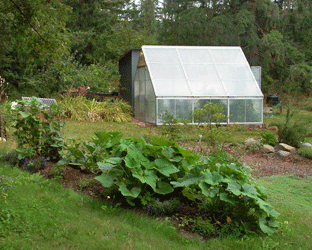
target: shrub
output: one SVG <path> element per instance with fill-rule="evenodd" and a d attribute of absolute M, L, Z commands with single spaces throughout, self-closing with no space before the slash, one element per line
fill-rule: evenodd
<path fill-rule="evenodd" d="M 171 140 L 178 140 L 180 136 L 179 135 L 181 132 L 181 126 L 178 124 L 182 122 L 182 120 L 180 119 L 175 118 L 173 114 L 172 116 L 168 110 L 166 110 L 164 114 L 161 114 L 161 118 L 163 119 L 163 124 L 161 127 L 161 131 L 162 135 L 170 139 Z"/>
<path fill-rule="evenodd" d="M 63 110 L 65 115 L 69 118 L 73 120 L 83 120 L 90 121 L 127 122 L 131 121 L 132 113 L 132 107 L 125 102 L 118 99 L 110 101 L 97 102 L 96 99 L 89 100 L 85 97 L 80 95 L 75 97 L 65 96 L 58 103 Z"/>
<path fill-rule="evenodd" d="M 60 156 L 59 152 L 63 146 L 63 139 L 60 134 L 61 128 L 65 123 L 60 122 L 57 117 L 61 116 L 62 111 L 60 109 L 56 104 L 49 106 L 43 104 L 37 97 L 33 97 L 29 100 L 16 101 L 18 102 L 14 109 L 11 109 L 12 116 L 11 117 L 15 130 L 13 134 L 16 137 L 18 157 L 20 160 L 26 158 L 29 160 L 34 160 L 33 157 L 40 155 L 53 159 L 58 160 Z"/>
<path fill-rule="evenodd" d="M 33 157 L 29 158 L 26 157 L 19 160 L 19 167 L 23 170 L 27 171 L 31 173 L 35 173 L 44 168 L 46 164 L 47 160 L 44 156 L 31 156 Z"/>
<path fill-rule="evenodd" d="M 298 153 L 304 157 L 310 159 L 312 159 L 312 148 L 301 147 L 300 149 L 299 147 Z"/>
<path fill-rule="evenodd" d="M 262 144 L 267 144 L 273 146 L 275 146 L 277 144 L 277 140 L 275 134 L 268 132 L 262 132 L 261 135 L 262 139 L 261 140 Z"/>
<path fill-rule="evenodd" d="M 281 143 L 285 143 L 295 147 L 299 147 L 300 143 L 304 141 L 306 133 L 307 133 L 307 129 L 304 124 L 300 124 L 296 121 L 295 123 L 291 121 L 295 111 L 291 111 L 291 107 L 289 105 L 287 108 L 286 119 L 284 123 L 277 123 L 276 125 L 278 128 L 277 134 L 278 136 L 278 141 Z"/>

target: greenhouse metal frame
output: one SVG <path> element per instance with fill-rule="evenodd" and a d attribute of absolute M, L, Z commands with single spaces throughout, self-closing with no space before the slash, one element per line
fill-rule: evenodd
<path fill-rule="evenodd" d="M 168 110 L 174 117 L 192 124 L 205 121 L 195 121 L 193 115 L 194 111 L 199 108 L 203 108 L 207 102 L 223 104 L 224 113 L 227 118 L 219 123 L 228 124 L 263 124 L 263 95 L 256 79 L 241 48 L 237 47 L 180 46 L 143 46 L 138 60 L 132 89 L 134 113 L 136 118 L 141 120 L 159 125 L 163 124 L 164 120 L 164 113 Z"/>

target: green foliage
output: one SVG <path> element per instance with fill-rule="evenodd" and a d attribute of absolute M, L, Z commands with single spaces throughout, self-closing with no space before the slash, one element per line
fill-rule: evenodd
<path fill-rule="evenodd" d="M 64 149 L 60 152 L 62 155 L 62 159 L 57 164 L 58 167 L 67 166 L 65 165 L 71 164 L 79 166 L 85 166 L 89 172 L 98 173 L 100 172 L 97 163 L 102 161 L 110 156 L 111 152 L 116 145 L 118 145 L 122 135 L 120 132 L 109 133 L 102 131 L 100 132 L 95 132 L 95 134 L 91 136 L 93 142 L 84 142 L 71 138 L 67 138 L 72 142 L 64 145 Z"/>
<path fill-rule="evenodd" d="M 104 187 L 109 187 L 116 185 L 123 196 L 125 196 L 130 204 L 134 204 L 132 200 L 138 198 L 144 203 L 147 191 L 154 194 L 163 195 L 174 192 L 170 180 L 183 176 L 183 173 L 188 170 L 191 166 L 199 157 L 190 151 L 186 150 L 175 143 L 164 138 L 155 137 L 151 139 L 151 143 L 147 144 L 143 138 L 128 138 L 121 140 L 112 152 L 112 156 L 101 162 L 98 162 L 99 169 L 103 171 L 102 175 L 95 178 L 102 183 Z"/>
<path fill-rule="evenodd" d="M 182 190 L 182 194 L 188 199 L 203 205 L 209 212 L 212 208 L 220 212 L 215 219 L 224 222 L 228 216 L 233 220 L 251 224 L 255 228 L 259 228 L 265 233 L 271 235 L 278 226 L 276 219 L 279 214 L 265 201 L 266 197 L 264 190 L 253 183 L 246 167 L 236 163 L 229 162 L 224 154 L 220 153 L 202 160 L 195 154 L 179 146 L 175 142 L 162 138 L 154 137 L 149 144 L 142 138 L 128 138 L 122 139 L 120 133 L 108 133 L 102 132 L 97 134 L 97 137 L 93 137 L 93 143 L 77 144 L 72 149 L 66 150 L 71 153 L 57 164 L 66 165 L 71 161 L 86 166 L 91 163 L 94 170 L 96 164 L 103 173 L 95 179 L 102 183 L 105 188 L 117 187 L 119 191 L 127 200 L 129 204 L 134 205 L 139 200 L 144 206 L 157 195 L 164 195 L 173 193 L 175 189 Z M 92 152 L 97 152 L 91 158 Z M 87 154 L 85 148 L 89 149 Z"/>
<path fill-rule="evenodd" d="M 125 122 L 129 122 L 131 119 L 132 111 L 132 107 L 125 102 L 121 100 L 117 100 L 111 101 L 107 100 L 102 102 L 98 102 L 94 99 L 90 100 L 85 97 L 81 96 L 73 97 L 68 96 L 64 96 L 62 100 L 58 102 L 59 106 L 64 110 L 66 116 L 71 119 L 81 121 L 79 120 L 90 121 L 104 121 Z"/>
<path fill-rule="evenodd" d="M 198 217 L 194 220 L 193 227 L 192 225 L 193 232 L 195 232 L 204 237 L 210 237 L 215 234 L 216 234 L 216 232 L 215 228 L 212 223 L 208 220 L 203 220 L 203 218 L 202 217 Z"/>
<path fill-rule="evenodd" d="M 294 113 L 295 113 L 289 105 L 286 110 L 286 117 L 285 122 L 276 124 L 278 128 L 277 134 L 278 136 L 278 140 L 279 142 L 288 144 L 295 147 L 299 147 L 300 143 L 304 142 L 307 131 L 305 124 L 299 123 L 298 124 L 299 121 L 294 122 L 292 121 Z"/>
<path fill-rule="evenodd" d="M 206 142 L 206 143 L 211 146 L 217 147 L 221 144 L 224 143 L 228 135 L 228 131 L 223 127 L 222 126 L 218 128 L 205 129 L 207 128 L 200 128 L 198 131 L 198 133 L 202 135 L 202 141 Z"/>
<path fill-rule="evenodd" d="M 180 122 L 181 124 L 182 120 L 174 117 L 174 115 L 171 115 L 169 111 L 167 109 L 164 114 L 161 114 L 161 118 L 163 119 L 163 124 L 161 127 L 161 131 L 162 135 L 170 139 L 171 140 L 178 140 L 181 132 L 181 128 L 179 124 Z"/>
<path fill-rule="evenodd" d="M 275 146 L 277 144 L 277 140 L 275 134 L 268 132 L 262 132 L 261 135 L 262 140 L 261 138 L 262 145 L 263 144 L 267 144 L 273 146 Z"/>
<path fill-rule="evenodd" d="M 300 147 L 298 151 L 299 154 L 306 158 L 311 159 L 312 159 L 312 148 L 302 147 Z"/>
<path fill-rule="evenodd" d="M 61 180 L 63 179 L 64 173 L 64 169 L 61 167 L 54 166 L 51 170 L 50 173 L 50 177 L 60 181 Z"/>
<path fill-rule="evenodd" d="M 279 213 L 274 210 L 272 206 L 265 201 L 266 196 L 263 188 L 255 185 L 251 180 L 250 175 L 245 167 L 237 163 L 232 163 L 227 160 L 224 154 L 220 152 L 213 156 L 205 158 L 201 165 L 194 166 L 183 178 L 179 178 L 178 181 L 170 181 L 174 187 L 182 187 L 184 196 L 196 202 L 203 201 L 200 203 L 206 211 L 220 211 L 220 214 L 213 217 L 221 223 L 226 223 L 228 216 L 231 220 L 245 223 L 250 223 L 255 228 L 260 228 L 265 233 L 271 235 L 279 225 L 276 219 Z"/>
<path fill-rule="evenodd" d="M 227 117 L 225 114 L 224 105 L 223 103 L 215 103 L 207 102 L 204 106 L 203 108 L 199 108 L 195 110 L 193 114 L 194 120 L 197 123 L 201 123 L 208 124 L 210 129 L 211 129 L 213 123 L 217 124 L 226 121 Z"/>
<path fill-rule="evenodd" d="M 85 188 L 90 187 L 95 184 L 95 180 L 93 179 L 83 177 L 83 178 L 79 180 L 78 185 L 80 189 L 81 190 Z"/>
<path fill-rule="evenodd" d="M 62 113 L 58 105 L 45 106 L 37 97 L 33 97 L 29 100 L 18 101 L 14 109 L 11 109 L 12 114 L 11 118 L 13 122 L 13 128 L 15 128 L 14 135 L 16 137 L 16 141 L 18 145 L 16 150 L 19 154 L 18 159 L 28 158 L 29 159 L 35 156 L 41 155 L 50 157 L 52 159 L 59 159 L 59 152 L 63 146 L 63 139 L 60 133 L 61 128 L 64 124 L 58 120 Z"/>
<path fill-rule="evenodd" d="M 152 202 L 148 203 L 145 207 L 145 209 L 148 213 L 150 215 L 154 216 L 158 216 L 171 215 L 179 211 L 181 204 L 178 198 L 173 198 L 169 200 L 161 201 L 160 201 L 158 197 L 157 199 L 153 199 Z"/>

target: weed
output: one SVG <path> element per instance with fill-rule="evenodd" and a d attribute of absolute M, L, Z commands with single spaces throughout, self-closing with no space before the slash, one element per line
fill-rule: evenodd
<path fill-rule="evenodd" d="M 62 180 L 64 175 L 64 171 L 63 167 L 58 167 L 54 166 L 51 170 L 50 173 L 50 177 L 56 179 L 57 181 L 61 181 Z"/>
<path fill-rule="evenodd" d="M 83 178 L 79 180 L 78 185 L 80 189 L 81 190 L 85 188 L 93 186 L 95 184 L 95 180 L 90 178 L 83 177 Z"/>
<path fill-rule="evenodd" d="M 217 233 L 213 225 L 209 220 L 205 220 L 201 217 L 196 217 L 196 218 L 192 227 L 192 231 L 195 232 L 204 237 L 209 237 Z"/>
<path fill-rule="evenodd" d="M 13 182 L 11 178 L 7 177 L 0 176 L 0 198 L 5 199 L 4 200 L 6 204 L 7 203 L 6 198 L 7 200 L 8 192 L 9 191 L 15 186 L 13 186 Z M 0 202 L 2 202 L 1 199 L 0 200 Z"/>
<path fill-rule="evenodd" d="M 156 216 L 171 215 L 179 211 L 179 210 L 181 206 L 179 199 L 175 198 L 172 199 L 163 201 L 159 201 L 161 200 L 157 199 L 145 206 L 146 211 L 151 215 L 154 216 Z"/>

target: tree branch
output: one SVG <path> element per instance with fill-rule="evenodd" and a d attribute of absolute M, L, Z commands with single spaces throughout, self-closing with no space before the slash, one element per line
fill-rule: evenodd
<path fill-rule="evenodd" d="M 21 9 L 19 5 L 12 0 L 9 0 L 21 14 L 25 19 L 30 26 L 38 35 L 44 42 L 49 43 L 48 41 L 43 38 L 39 32 L 30 22 L 26 17 L 26 16 Z"/>

